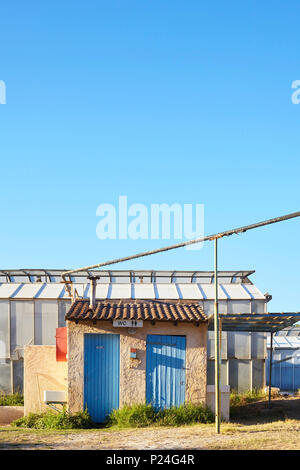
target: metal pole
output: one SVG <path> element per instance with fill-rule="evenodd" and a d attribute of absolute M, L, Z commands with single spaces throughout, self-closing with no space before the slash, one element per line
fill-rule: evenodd
<path fill-rule="evenodd" d="M 218 254 L 217 237 L 215 240 L 215 291 L 214 314 L 214 332 L 215 354 L 215 418 L 216 432 L 220 434 L 220 352 L 219 329 L 219 325 L 218 302 Z"/>
<path fill-rule="evenodd" d="M 268 407 L 270 410 L 271 406 L 271 386 L 272 374 L 273 350 L 273 332 L 271 332 L 270 341 L 270 354 L 269 371 L 269 398 Z"/>
<path fill-rule="evenodd" d="M 197 239 L 192 240 L 161 248 L 124 257 L 92 265 L 63 272 L 61 275 L 63 280 L 65 280 L 65 276 L 78 272 L 80 272 L 98 268 L 106 266 L 147 256 L 171 250 L 198 243 L 200 242 L 211 241 L 215 239 L 236 234 L 243 233 L 249 230 L 272 224 L 282 221 L 291 219 L 300 216 L 300 211 L 293 213 L 267 220 L 257 223 L 229 230 Z"/>

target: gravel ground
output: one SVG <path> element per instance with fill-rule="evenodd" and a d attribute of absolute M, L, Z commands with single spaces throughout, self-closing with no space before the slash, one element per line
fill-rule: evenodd
<path fill-rule="evenodd" d="M 155 429 L 134 429 L 108 432 L 99 430 L 79 433 L 67 433 L 63 435 L 47 434 L 23 434 L 19 432 L 17 436 L 11 435 L 11 442 L 3 441 L 0 444 L 0 450 L 11 449 L 44 449 L 67 450 L 128 450 L 132 449 L 136 450 L 165 449 L 203 449 L 208 448 L 209 444 L 223 443 L 227 440 L 233 438 L 233 436 L 225 435 L 214 436 L 214 430 L 212 426 L 207 427 L 206 429 L 201 426 L 184 426 L 186 427 Z"/>
<path fill-rule="evenodd" d="M 225 449 L 277 449 L 300 450 L 300 400 L 295 398 L 290 398 L 281 400 L 275 400 L 271 411 L 266 408 L 266 403 L 251 404 L 244 408 L 244 414 L 242 418 L 230 423 L 221 424 L 221 434 L 216 435 L 214 425 L 198 425 L 167 428 L 161 427 L 157 428 L 125 429 L 121 430 L 103 429 L 80 431 L 43 431 L 15 429 L 9 426 L 0 428 L 0 450 L 12 449 L 65 450 L 159 450 L 170 449 L 179 450 L 188 449 L 192 450 Z"/>

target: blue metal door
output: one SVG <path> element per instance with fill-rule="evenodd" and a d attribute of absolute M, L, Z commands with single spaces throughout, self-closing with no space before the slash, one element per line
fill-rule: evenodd
<path fill-rule="evenodd" d="M 120 366 L 120 336 L 117 334 L 84 334 L 84 406 L 88 411 L 95 423 L 100 423 L 104 422 L 110 412 L 119 407 L 119 388 Z"/>
<path fill-rule="evenodd" d="M 172 406 L 178 406 L 184 403 L 185 399 L 185 367 L 186 345 L 186 340 L 185 336 L 153 335 L 148 335 L 146 349 L 146 402 L 152 404 L 155 409 L 168 408 Z"/>

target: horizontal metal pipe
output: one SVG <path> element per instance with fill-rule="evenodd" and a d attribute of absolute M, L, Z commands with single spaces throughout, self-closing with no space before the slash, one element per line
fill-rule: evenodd
<path fill-rule="evenodd" d="M 253 224 L 229 230 L 215 234 L 192 240 L 175 244 L 161 248 L 140 253 L 104 262 L 93 265 L 75 269 L 67 271 L 62 273 L 63 280 L 65 280 L 65 276 L 78 272 L 89 270 L 106 266 L 147 256 L 179 248 L 198 243 L 206 241 L 210 241 L 230 235 L 242 233 L 247 231 L 253 229 L 298 217 L 300 216 L 300 211 L 260 222 Z"/>

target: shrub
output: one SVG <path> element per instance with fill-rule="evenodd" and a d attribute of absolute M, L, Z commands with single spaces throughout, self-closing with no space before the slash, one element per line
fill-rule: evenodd
<path fill-rule="evenodd" d="M 130 427 L 143 427 L 151 425 L 162 426 L 177 426 L 185 424 L 200 423 L 212 423 L 214 420 L 214 415 L 210 409 L 201 405 L 188 404 L 161 410 L 155 411 L 152 405 L 138 404 L 129 406 L 127 405 L 118 410 L 113 410 L 108 419 L 107 426 Z"/>
<path fill-rule="evenodd" d="M 154 423 L 156 417 L 156 413 L 151 405 L 137 404 L 129 406 L 127 404 L 120 409 L 113 410 L 110 414 L 107 422 L 108 426 L 131 427 L 144 427 L 150 425 Z"/>
<path fill-rule="evenodd" d="M 201 405 L 186 404 L 178 407 L 172 407 L 168 409 L 160 410 L 157 414 L 157 424 L 161 426 L 177 426 L 186 424 L 201 423 L 212 423 L 215 419 L 212 411 L 208 408 Z"/>
<path fill-rule="evenodd" d="M 20 427 L 24 428 L 45 429 L 86 429 L 94 427 L 94 423 L 92 421 L 90 416 L 86 410 L 82 411 L 72 414 L 63 409 L 62 411 L 57 413 L 50 411 L 45 412 L 41 413 L 31 413 L 23 417 L 16 420 L 12 423 L 12 426 Z"/>
<path fill-rule="evenodd" d="M 0 395 L 0 406 L 23 406 L 24 404 L 24 399 L 22 395 L 18 393 L 17 393 L 9 395 L 1 394 Z"/>

